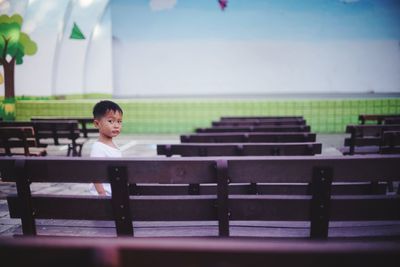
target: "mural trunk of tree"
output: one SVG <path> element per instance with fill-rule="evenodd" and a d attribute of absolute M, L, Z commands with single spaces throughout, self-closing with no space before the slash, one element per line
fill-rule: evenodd
<path fill-rule="evenodd" d="M 15 59 L 13 59 L 9 62 L 3 63 L 4 78 L 5 96 L 6 99 L 15 97 L 15 81 L 14 77 L 15 65 Z"/>
<path fill-rule="evenodd" d="M 23 59 L 25 55 L 34 55 L 37 50 L 37 46 L 35 42 L 31 40 L 29 36 L 21 30 L 23 19 L 19 14 L 14 14 L 13 16 L 3 15 L 0 16 L 0 63 L 3 67 L 4 73 L 5 99 L 13 99 L 15 96 L 15 65 L 19 65 L 23 63 Z"/>

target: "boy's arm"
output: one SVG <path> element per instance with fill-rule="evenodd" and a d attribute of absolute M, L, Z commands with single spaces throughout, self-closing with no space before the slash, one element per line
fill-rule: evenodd
<path fill-rule="evenodd" d="M 100 149 L 98 147 L 94 147 L 93 145 L 90 155 L 90 157 L 107 157 L 105 153 Z M 96 190 L 98 194 L 99 195 L 106 196 L 106 192 L 102 183 L 93 183 Z"/>
<path fill-rule="evenodd" d="M 104 196 L 106 196 L 106 192 L 102 184 L 100 183 L 94 183 L 95 188 L 98 194 Z"/>

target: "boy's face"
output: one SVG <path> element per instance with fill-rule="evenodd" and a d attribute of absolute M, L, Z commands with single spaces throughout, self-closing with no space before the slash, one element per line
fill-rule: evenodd
<path fill-rule="evenodd" d="M 122 114 L 118 111 L 115 112 L 111 110 L 108 110 L 104 116 L 99 119 L 95 119 L 94 122 L 95 125 L 99 130 L 100 135 L 107 138 L 111 138 L 115 137 L 119 135 L 122 127 Z"/>

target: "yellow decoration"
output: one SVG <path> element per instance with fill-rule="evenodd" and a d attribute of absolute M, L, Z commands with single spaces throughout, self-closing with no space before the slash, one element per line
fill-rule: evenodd
<path fill-rule="evenodd" d="M 4 109 L 5 113 L 15 113 L 15 104 L 13 103 L 4 103 Z"/>
<path fill-rule="evenodd" d="M 4 79 L 1 73 L 0 74 L 0 85 L 3 84 L 4 80 Z"/>

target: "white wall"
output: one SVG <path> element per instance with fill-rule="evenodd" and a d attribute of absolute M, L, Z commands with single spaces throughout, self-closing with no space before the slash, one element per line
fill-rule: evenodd
<path fill-rule="evenodd" d="M 32 40 L 36 42 L 38 47 L 37 53 L 32 56 L 25 56 L 23 64 L 16 66 L 15 75 L 15 95 L 43 96 L 88 93 L 93 92 L 112 93 L 112 52 L 111 45 L 112 41 L 111 18 L 110 12 L 107 8 L 110 0 L 59 0 L 55 1 L 43 0 L 17 0 L 9 2 L 6 9 L 0 5 L 0 11 L 11 15 L 16 12 L 22 15 L 24 19 L 22 31 L 28 33 Z M 71 33 L 73 22 L 77 23 L 85 35 L 86 40 L 73 40 L 69 38 Z M 96 25 L 100 30 L 96 34 L 92 34 Z M 4 83 L 0 88 L 0 93 L 4 95 Z"/>
<path fill-rule="evenodd" d="M 171 41 L 159 42 L 137 42 L 125 43 L 119 47 L 119 53 L 123 55 L 118 63 L 121 71 L 120 89 L 116 94 L 121 96 L 126 95 L 176 95 L 211 94 L 243 94 L 288 93 L 293 92 L 297 93 L 312 92 L 322 93 L 347 92 L 400 92 L 400 50 L 399 43 L 395 41 L 366 41 L 295 42 L 269 41 L 233 41 L 225 42 L 221 41 L 197 42 L 192 41 L 176 42 Z"/>
<path fill-rule="evenodd" d="M 86 56 L 84 79 L 84 93 L 102 93 L 113 94 L 113 81 L 112 58 L 112 34 L 111 13 L 110 8 L 106 8 L 104 14 L 96 26 L 91 38 L 88 48 Z"/>
<path fill-rule="evenodd" d="M 85 71 L 87 55 L 90 41 L 93 47 L 96 46 L 92 43 L 105 39 L 91 39 L 95 26 L 99 24 L 105 9 L 108 3 L 108 0 L 98 0 L 96 1 L 91 1 L 89 5 L 81 5 L 78 0 L 74 5 L 70 16 L 67 23 L 68 34 L 65 34 L 61 43 L 58 62 L 57 63 L 57 73 L 55 73 L 55 82 L 53 90 L 53 94 L 57 95 L 70 94 L 79 94 L 84 93 L 85 81 Z M 72 27 L 74 22 L 76 22 L 85 36 L 86 39 L 82 40 L 74 40 L 69 38 Z M 93 57 L 91 57 L 91 63 L 86 66 L 99 66 L 102 64 L 107 64 L 111 65 L 111 62 L 105 62 L 108 58 L 103 59 L 100 55 L 97 58 L 97 62 L 93 62 Z M 99 77 L 107 77 L 107 75 L 111 75 L 111 72 L 108 72 L 99 74 Z"/>

